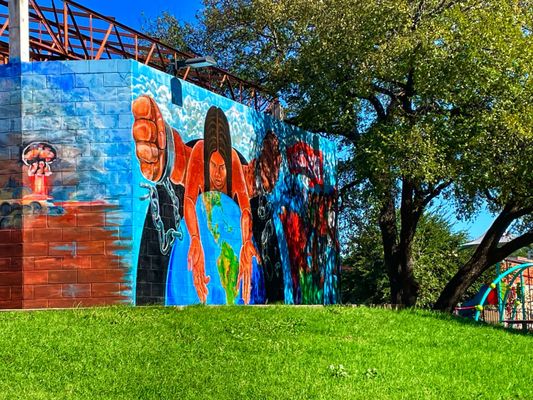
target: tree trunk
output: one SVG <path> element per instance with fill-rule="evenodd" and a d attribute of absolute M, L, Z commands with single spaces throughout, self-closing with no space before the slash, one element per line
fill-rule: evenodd
<path fill-rule="evenodd" d="M 491 264 L 487 262 L 486 255 L 481 258 L 472 257 L 456 274 L 448 283 L 443 290 L 433 308 L 440 311 L 451 313 L 467 289 L 480 277 L 483 272 L 489 268 Z"/>
<path fill-rule="evenodd" d="M 392 304 L 399 304 L 410 307 L 415 306 L 419 291 L 419 285 L 414 276 L 412 260 L 412 249 L 413 239 L 402 241 L 402 245 L 398 246 L 397 241 L 397 237 L 394 233 L 396 230 L 396 222 L 385 221 L 380 218 L 380 227 L 382 236 L 384 251 L 384 262 L 386 266 L 390 283 L 391 291 L 391 300 Z"/>
<path fill-rule="evenodd" d="M 482 240 L 477 249 L 470 259 L 455 275 L 448 283 L 443 290 L 433 308 L 436 310 L 447 312 L 452 312 L 466 290 L 489 268 L 496 263 L 504 259 L 515 251 L 527 245 L 533 241 L 533 231 L 527 232 L 504 245 L 500 247 L 498 245 L 501 238 L 510 225 L 517 219 L 529 213 L 533 212 L 533 207 L 520 207 L 511 202 L 508 202 L 494 221 Z"/>
<path fill-rule="evenodd" d="M 411 257 L 412 241 L 408 245 L 408 247 L 400 247 L 400 281 L 401 292 L 400 294 L 401 304 L 410 307 L 414 307 L 416 304 L 420 287 L 414 275 Z"/>
<path fill-rule="evenodd" d="M 400 211 L 401 225 L 401 229 L 398 233 L 396 213 L 396 208 L 393 195 L 389 194 L 388 198 L 380 210 L 379 219 L 379 224 L 382 237 L 384 252 L 384 262 L 386 266 L 390 283 L 391 291 L 391 303 L 411 307 L 416 305 L 419 289 L 419 285 L 415 278 L 413 269 L 412 256 L 412 248 L 417 225 L 420 217 L 420 211 L 415 205 L 413 201 L 413 196 L 414 190 L 409 183 L 404 184 L 402 190 L 402 202 Z"/>
<path fill-rule="evenodd" d="M 410 180 L 404 178 L 402 182 L 401 206 L 400 210 L 401 226 L 398 253 L 400 268 L 401 296 L 401 304 L 410 307 L 416 306 L 419 289 L 419 285 L 415 278 L 414 274 L 412 258 L 412 248 L 417 226 L 420 218 L 421 212 L 420 205 L 416 204 L 414 196 L 415 192 L 414 186 Z"/>
<path fill-rule="evenodd" d="M 397 253 L 398 251 L 397 234 L 395 205 L 392 196 L 390 196 L 380 210 L 378 221 L 382 238 L 384 253 L 384 261 L 389 279 L 391 291 L 391 304 L 402 304 L 401 297 L 400 267 Z"/>

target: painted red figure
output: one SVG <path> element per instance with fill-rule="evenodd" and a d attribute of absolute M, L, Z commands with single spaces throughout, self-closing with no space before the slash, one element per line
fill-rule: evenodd
<path fill-rule="evenodd" d="M 50 165 L 56 158 L 56 152 L 51 145 L 44 143 L 32 143 L 24 149 L 22 157 L 23 162 L 28 166 L 28 175 L 32 183 L 32 194 L 25 197 L 34 200 L 45 200 L 49 199 L 47 191 L 46 177 L 50 176 L 52 173 Z"/>
<path fill-rule="evenodd" d="M 252 258 L 261 259 L 252 241 L 252 217 L 249 198 L 253 191 L 253 180 L 252 175 L 255 162 L 246 165 L 242 164 L 236 151 L 232 148 L 228 121 L 220 108 L 211 107 L 207 113 L 204 131 L 204 139 L 198 141 L 191 147 L 185 144 L 177 131 L 166 124 L 156 103 L 150 96 L 140 96 L 133 102 L 132 109 L 135 120 L 133 127 L 133 135 L 136 142 L 136 151 L 143 177 L 158 183 L 167 173 L 172 182 L 185 188 L 184 205 L 184 217 L 191 240 L 188 255 L 188 268 L 192 271 L 195 288 L 201 302 L 206 302 L 210 277 L 205 275 L 205 263 L 204 252 L 200 237 L 195 205 L 201 192 L 216 191 L 224 193 L 238 202 L 241 210 L 241 223 L 242 245 L 240 252 L 237 288 L 242 281 L 242 296 L 245 303 L 249 304 L 251 293 Z M 173 150 L 173 160 L 167 159 Z M 166 167 L 169 160 L 171 167 Z"/>

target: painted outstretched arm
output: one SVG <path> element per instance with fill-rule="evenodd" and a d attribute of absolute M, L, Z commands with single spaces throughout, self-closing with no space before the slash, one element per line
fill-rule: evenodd
<path fill-rule="evenodd" d="M 203 190 L 204 184 L 203 167 L 203 142 L 198 142 L 194 147 L 190 156 L 190 164 L 185 177 L 184 217 L 191 240 L 187 260 L 188 269 L 192 270 L 194 285 L 201 303 L 206 303 L 208 291 L 207 286 L 211 278 L 205 274 L 205 263 L 204 252 L 199 235 L 199 229 L 196 211 L 196 203 L 199 193 Z"/>
<path fill-rule="evenodd" d="M 134 100 L 132 107 L 132 112 L 135 120 L 133 126 L 133 136 L 136 143 L 136 153 L 140 163 L 141 172 L 145 178 L 156 183 L 164 176 L 165 172 L 170 173 L 171 180 L 176 184 L 183 183 L 191 150 L 183 142 L 178 132 L 166 124 L 157 104 L 151 97 L 144 95 Z M 167 172 L 166 169 L 170 161 L 172 170 Z M 166 136 L 171 131 L 171 138 Z"/>
<path fill-rule="evenodd" d="M 242 296 L 245 304 L 249 304 L 251 295 L 252 260 L 254 256 L 260 264 L 261 261 L 258 252 L 253 243 L 252 222 L 252 216 L 246 180 L 242 168 L 240 168 L 240 161 L 237 154 L 234 150 L 232 153 L 232 180 L 233 190 L 236 195 L 241 211 L 241 224 L 242 246 L 240 251 L 239 264 L 239 273 L 237 281 L 237 290 L 242 281 Z"/>

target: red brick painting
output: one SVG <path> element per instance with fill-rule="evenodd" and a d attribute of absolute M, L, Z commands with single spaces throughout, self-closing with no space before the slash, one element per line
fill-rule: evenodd
<path fill-rule="evenodd" d="M 53 172 L 50 165 L 57 157 L 57 151 L 54 146 L 44 143 L 33 143 L 25 147 L 20 154 L 23 162 L 20 183 L 15 182 L 12 177 L 3 183 L 2 197 L 8 197 L 0 205 L 0 308 L 55 308 L 117 304 L 129 302 L 130 297 L 124 293 L 131 293 L 131 286 L 126 280 L 129 267 L 118 253 L 126 249 L 120 243 L 131 238 L 121 236 L 119 227 L 112 216 L 117 207 L 103 200 L 87 202 L 54 200 L 51 195 Z"/>
<path fill-rule="evenodd" d="M 120 257 L 115 254 L 121 248 L 116 242 L 119 237 L 119 228 L 106 221 L 106 215 L 113 208 L 106 204 L 73 202 L 59 204 L 65 212 L 63 215 L 40 215 L 29 218 L 25 217 L 23 232 L 28 232 L 24 245 L 23 292 L 23 308 L 58 307 L 88 306 L 120 303 L 128 299 L 122 293 L 131 289 L 125 282 L 125 266 L 121 265 Z"/>
<path fill-rule="evenodd" d="M 115 255 L 122 247 L 118 244 L 119 228 L 105 218 L 112 207 L 103 203 L 66 202 L 55 205 L 65 212 L 60 215 L 41 214 L 24 216 L 22 229 L 0 230 L 0 307 L 5 308 L 46 308 L 102 305 L 122 303 L 129 299 L 123 293 L 132 289 L 125 281 L 127 266 L 122 264 L 120 256 Z"/>

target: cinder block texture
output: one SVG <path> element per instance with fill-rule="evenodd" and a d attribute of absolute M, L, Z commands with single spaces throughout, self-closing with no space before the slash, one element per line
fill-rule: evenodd
<path fill-rule="evenodd" d="M 85 306 L 133 302 L 131 205 L 132 201 L 131 176 L 133 143 L 131 133 L 131 60 L 110 61 L 40 62 L 0 66 L 0 197 L 0 255 L 0 308 L 29 308 Z"/>
<path fill-rule="evenodd" d="M 0 308 L 30 308 L 88 306 L 112 304 L 251 304 L 281 302 L 289 304 L 329 304 L 339 302 L 339 264 L 336 220 L 337 202 L 335 145 L 331 141 L 286 124 L 238 103 L 131 60 L 105 60 L 97 61 L 58 61 L 0 65 Z"/>

